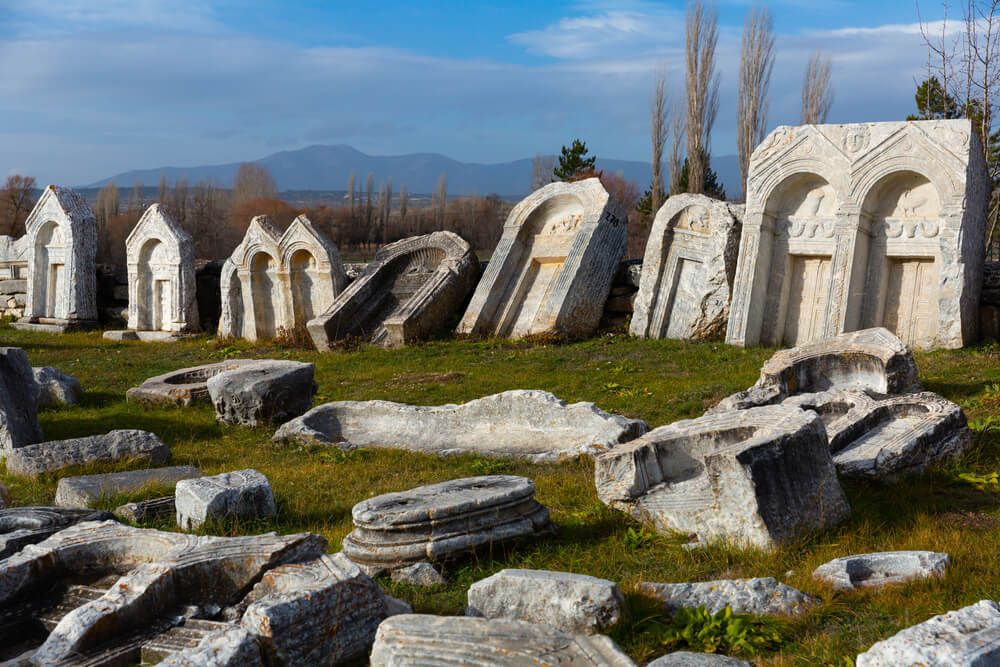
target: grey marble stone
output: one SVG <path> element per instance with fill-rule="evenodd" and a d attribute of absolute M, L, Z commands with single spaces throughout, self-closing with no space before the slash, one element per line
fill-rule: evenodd
<path fill-rule="evenodd" d="M 168 467 L 61 478 L 58 484 L 55 499 L 55 505 L 65 507 L 85 507 L 102 497 L 125 493 L 135 492 L 148 485 L 172 485 L 179 480 L 200 477 L 202 472 L 192 466 L 175 466 Z"/>
<path fill-rule="evenodd" d="M 264 665 L 259 638 L 240 627 L 232 627 L 209 635 L 201 640 L 196 647 L 188 648 L 173 654 L 158 663 L 161 667 L 251 667 Z"/>
<path fill-rule="evenodd" d="M 154 433 L 138 430 L 115 430 L 106 434 L 59 441 L 50 441 L 18 448 L 5 453 L 8 473 L 31 477 L 73 466 L 94 463 L 106 463 L 129 460 L 142 461 L 154 467 L 163 463 L 170 457 L 170 450 Z"/>
<path fill-rule="evenodd" d="M 208 521 L 235 518 L 251 519 L 275 516 L 276 508 L 273 493 L 268 479 L 256 470 L 247 469 L 213 476 L 195 478 L 178 481 L 175 488 L 177 523 L 182 529 L 192 530 Z"/>
<path fill-rule="evenodd" d="M 223 372 L 238 369 L 250 364 L 259 363 L 254 359 L 233 359 L 222 362 L 180 369 L 147 379 L 140 386 L 128 389 L 126 393 L 126 401 L 154 405 L 169 405 L 188 406 L 195 403 L 210 403 L 211 399 L 207 386 L 207 380 Z"/>
<path fill-rule="evenodd" d="M 628 617 L 628 609 L 623 595 L 614 582 L 585 575 L 540 570 L 506 569 L 471 585 L 467 594 L 468 605 L 466 615 L 490 618 L 506 618 L 547 624 L 564 631 L 576 634 L 592 634 L 607 631 Z"/>
<path fill-rule="evenodd" d="M 127 503 L 116 508 L 113 513 L 118 518 L 127 521 L 138 523 L 148 519 L 172 517 L 176 516 L 175 495 L 141 501 Z"/>
<path fill-rule="evenodd" d="M 771 577 L 684 583 L 659 583 L 641 582 L 638 587 L 641 592 L 662 601 L 666 610 L 671 613 L 683 608 L 696 608 L 704 606 L 708 612 L 714 614 L 728 607 L 735 613 L 745 613 L 757 615 L 798 615 L 804 613 L 811 607 L 819 603 L 818 599 L 782 583 Z"/>
<path fill-rule="evenodd" d="M 21 348 L 9 347 L 0 347 L 0 453 L 41 441 L 43 436 L 37 417 L 37 396 L 38 390 L 33 371 L 26 354 Z"/>
<path fill-rule="evenodd" d="M 313 395 L 317 389 L 314 379 L 314 364 L 287 360 L 263 360 L 215 375 L 207 380 L 207 386 L 218 420 L 229 424 L 253 427 L 267 423 L 281 423 L 299 416 L 311 408 Z"/>
<path fill-rule="evenodd" d="M 11 503 L 12 499 L 11 493 L 7 487 L 0 481 L 0 509 L 5 509 Z"/>
<path fill-rule="evenodd" d="M 832 560 L 818 567 L 813 573 L 813 578 L 832 584 L 835 590 L 851 590 L 895 584 L 917 579 L 942 576 L 950 563 L 949 554 L 927 551 L 896 551 L 853 555 Z"/>
<path fill-rule="evenodd" d="M 57 404 L 72 405 L 78 402 L 83 392 L 81 385 L 78 379 L 53 367 L 33 368 L 34 377 L 38 387 L 37 407 L 46 407 Z"/>
<path fill-rule="evenodd" d="M 420 562 L 398 569 L 391 571 L 391 581 L 399 583 L 405 583 L 422 587 L 429 587 L 446 584 L 445 580 L 441 574 L 434 566 L 427 562 Z"/>
<path fill-rule="evenodd" d="M 750 663 L 731 657 L 717 654 L 703 653 L 694 653 L 683 651 L 678 651 L 660 657 L 649 663 L 646 667 L 750 667 Z"/>
<path fill-rule="evenodd" d="M 18 507 L 5 509 L 0 508 L 0 560 L 9 556 L 29 545 L 40 542 L 55 533 L 76 523 L 84 521 L 100 521 L 114 518 L 109 513 L 90 509 L 70 509 L 54 507 Z"/>
<path fill-rule="evenodd" d="M 415 406 L 385 401 L 345 401 L 324 404 L 282 425 L 273 437 L 276 442 L 299 441 L 333 444 L 345 441 L 355 446 L 399 448 L 443 455 L 466 453 L 505 458 L 522 458 L 534 461 L 550 461 L 603 452 L 646 432 L 649 428 L 644 422 L 606 413 L 591 403 L 582 402 L 569 405 L 550 393 L 536 390 L 513 390 L 470 401 L 461 405 Z"/>

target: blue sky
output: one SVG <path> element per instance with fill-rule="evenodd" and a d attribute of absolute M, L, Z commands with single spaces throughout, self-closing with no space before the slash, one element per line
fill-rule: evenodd
<path fill-rule="evenodd" d="M 648 160 L 648 98 L 655 72 L 666 63 L 674 96 L 681 95 L 684 2 L 529 2 L 235 2 L 228 0 L 0 0 L 0 174 L 24 173 L 46 183 L 82 184 L 131 169 L 243 161 L 314 144 L 348 144 L 373 155 L 437 152 L 465 161 L 498 162 L 554 152 L 577 136 L 585 140 L 593 153 L 610 158 Z M 914 79 L 922 76 L 927 55 L 918 30 L 916 5 L 906 0 L 857 2 L 844 0 L 777 0 L 769 4 L 775 16 L 777 58 L 772 81 L 769 127 L 799 122 L 801 77 L 808 57 L 818 45 L 832 55 L 835 96 L 830 122 L 897 120 L 913 111 Z M 713 153 L 735 154 L 735 93 L 740 34 L 749 2 L 719 1 L 720 34 L 717 58 L 722 87 L 720 112 L 713 134 Z M 940 17 L 940 2 L 921 0 L 924 20 Z"/>

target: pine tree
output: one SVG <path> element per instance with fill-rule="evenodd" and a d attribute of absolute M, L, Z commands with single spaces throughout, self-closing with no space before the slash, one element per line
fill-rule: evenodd
<path fill-rule="evenodd" d="M 585 157 L 588 152 L 586 143 L 574 138 L 571 148 L 562 147 L 557 166 L 553 171 L 553 181 L 570 181 L 580 173 L 595 170 L 596 156 Z"/>

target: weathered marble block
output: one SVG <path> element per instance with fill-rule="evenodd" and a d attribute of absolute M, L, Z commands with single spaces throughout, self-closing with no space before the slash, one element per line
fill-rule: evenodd
<path fill-rule="evenodd" d="M 347 281 L 338 249 L 316 229 L 306 216 L 300 214 L 282 235 L 266 215 L 253 218 L 243 239 L 223 266 L 220 279 L 221 311 L 218 336 L 259 340 L 274 338 L 281 333 L 305 328 L 306 324 L 328 309 Z"/>
<path fill-rule="evenodd" d="M 853 555 L 832 560 L 816 568 L 813 573 L 813 578 L 833 584 L 834 590 L 851 590 L 902 583 L 914 579 L 942 576 L 950 562 L 949 554 L 926 551 L 895 551 Z"/>
<path fill-rule="evenodd" d="M 479 276 L 479 263 L 470 245 L 458 235 L 451 232 L 442 231 L 405 239 L 383 246 L 358 278 L 339 294 L 328 309 L 306 325 L 317 349 L 326 350 L 333 344 L 348 337 L 360 337 L 388 347 L 398 347 L 426 337 L 441 329 L 463 304 Z"/>
<path fill-rule="evenodd" d="M 558 666 L 563 667 L 635 667 L 635 663 L 624 654 L 612 639 L 602 635 L 574 635 L 546 625 L 507 619 L 485 619 L 466 617 L 442 617 L 426 615 L 398 615 L 383 621 L 378 630 L 370 661 L 371 667 L 413 667 L 436 664 L 467 665 L 500 665 L 514 667 Z"/>
<path fill-rule="evenodd" d="M 56 471 L 71 466 L 132 460 L 144 462 L 152 466 L 163 464 L 170 457 L 170 450 L 155 434 L 140 430 L 115 430 L 106 434 L 59 441 L 44 442 L 7 451 L 6 460 L 8 473 L 30 477 L 35 477 L 44 473 Z"/>
<path fill-rule="evenodd" d="M 682 651 L 678 651 L 660 657 L 649 663 L 646 667 L 750 667 L 750 663 L 728 656 L 711 653 L 694 653 Z"/>
<path fill-rule="evenodd" d="M 587 336 L 597 328 L 619 261 L 627 248 L 627 215 L 620 203 L 606 191 L 596 177 L 577 182 L 548 184 L 514 206 L 505 223 L 503 234 L 456 330 L 461 334 L 481 334 L 517 338 L 529 335 L 556 334 Z"/>
<path fill-rule="evenodd" d="M 602 452 L 647 432 L 648 426 L 644 422 L 606 413 L 591 403 L 582 402 L 569 405 L 548 392 L 533 390 L 514 390 L 477 399 L 461 405 L 415 406 L 385 401 L 344 401 L 324 404 L 282 425 L 273 438 L 276 442 L 298 441 L 331 444 L 345 441 L 356 446 L 399 448 L 443 455 L 469 452 L 484 456 L 549 461 Z"/>
<path fill-rule="evenodd" d="M 170 467 L 61 478 L 58 484 L 55 499 L 55 505 L 63 507 L 86 507 L 102 497 L 137 491 L 146 486 L 155 485 L 171 485 L 182 479 L 188 479 L 201 476 L 201 472 L 193 466 L 175 466 Z"/>
<path fill-rule="evenodd" d="M 414 586 L 427 587 L 431 587 L 445 584 L 446 582 L 441 573 L 430 562 L 420 562 L 398 569 L 392 571 L 390 577 L 393 582 L 400 583 L 406 583 Z"/>
<path fill-rule="evenodd" d="M 148 519 L 157 518 L 176 517 L 175 495 L 170 495 L 159 498 L 129 503 L 119 506 L 113 511 L 114 515 L 122 520 L 138 523 Z"/>
<path fill-rule="evenodd" d="M 595 459 L 595 481 L 600 500 L 665 533 L 694 533 L 700 542 L 722 541 L 768 548 L 808 531 L 832 526 L 850 512 L 837 478 L 821 420 L 816 414 L 789 407 L 768 406 L 741 411 L 730 411 L 682 421 L 656 429 Z"/>
<path fill-rule="evenodd" d="M 223 372 L 238 369 L 250 364 L 259 363 L 256 359 L 232 359 L 222 362 L 181 369 L 147 379 L 138 387 L 129 388 L 126 393 L 126 401 L 155 405 L 168 405 L 189 406 L 194 403 L 210 403 L 211 400 L 207 385 L 207 380 Z"/>
<path fill-rule="evenodd" d="M 509 540 L 537 537 L 553 532 L 556 528 L 550 523 L 548 510 L 534 499 L 534 483 L 524 477 L 497 475 L 461 479 L 419 487 L 403 492 L 383 494 L 358 503 L 351 511 L 355 529 L 343 539 L 343 553 L 371 576 L 422 561 L 438 562 L 481 548 L 500 545 Z"/>
<path fill-rule="evenodd" d="M 623 595 L 614 582 L 585 575 L 538 570 L 506 569 L 490 577 L 474 583 L 468 590 L 466 615 L 490 618 L 506 618 L 547 624 L 567 632 L 578 634 L 593 634 L 606 631 L 628 617 L 628 609 Z"/>
<path fill-rule="evenodd" d="M 25 353 L 21 348 L 9 347 L 0 347 L 0 453 L 4 453 L 12 449 L 39 442 L 43 436 L 37 417 L 37 400 L 38 388 L 32 368 Z"/>
<path fill-rule="evenodd" d="M 746 209 L 726 342 L 737 345 L 795 345 L 849 331 L 880 326 L 888 328 L 909 345 L 921 348 L 958 348 L 975 340 L 982 278 L 987 204 L 991 188 L 982 150 L 971 121 L 965 119 L 831 125 L 780 126 L 754 150 L 748 171 Z"/>
<path fill-rule="evenodd" d="M 24 317 L 12 325 L 18 328 L 58 332 L 73 329 L 93 328 L 97 326 L 96 281 L 96 256 L 97 234 L 96 219 L 90 207 L 80 195 L 68 188 L 49 185 L 45 189 L 26 220 L 26 251 L 28 289 Z"/>
<path fill-rule="evenodd" d="M 263 360 L 214 375 L 205 382 L 218 420 L 229 424 L 253 427 L 266 423 L 281 423 L 299 416 L 311 408 L 313 395 L 318 390 L 314 378 L 314 364 L 287 360 Z"/>
<path fill-rule="evenodd" d="M 192 530 L 209 521 L 234 518 L 253 519 L 274 516 L 277 510 L 269 480 L 256 470 L 247 469 L 213 476 L 195 478 L 178 481 L 175 488 L 177 523 L 182 529 Z"/>
<path fill-rule="evenodd" d="M 157 663 L 162 667 L 252 667 L 265 665 L 262 655 L 259 637 L 248 632 L 241 627 L 235 626 L 210 634 L 202 639 L 195 647 L 187 648 L 171 655 Z"/>
<path fill-rule="evenodd" d="M 32 368 L 35 380 L 38 386 L 37 403 L 38 408 L 59 404 L 70 405 L 78 402 L 83 392 L 81 385 L 78 379 L 53 367 Z"/>
<path fill-rule="evenodd" d="M 670 614 L 682 608 L 696 608 L 704 606 L 708 612 L 714 614 L 728 607 L 735 613 L 744 613 L 758 615 L 799 615 L 805 613 L 812 606 L 818 604 L 819 600 L 771 577 L 684 583 L 659 583 L 641 582 L 638 587 L 642 593 L 662 601 L 665 609 Z"/>
<path fill-rule="evenodd" d="M 86 521 L 100 521 L 114 519 L 108 512 L 78 508 L 72 509 L 53 507 L 18 507 L 5 509 L 0 508 L 0 560 L 12 555 L 28 545 L 40 542 L 55 533 L 76 523 Z"/>
<path fill-rule="evenodd" d="M 858 655 L 855 663 L 857 667 L 897 667 L 901 665 L 965 665 L 986 666 L 1000 663 L 1000 605 L 991 600 L 983 600 L 972 605 L 934 617 L 924 622 L 902 630 L 888 639 L 876 643 L 867 651 Z"/>
<path fill-rule="evenodd" d="M 644 254 L 639 290 L 634 301 L 634 312 L 629 329 L 632 335 L 645 338 L 673 338 L 695 340 L 720 338 L 725 335 L 740 238 L 743 207 L 716 200 L 703 195 L 680 194 L 669 197 L 656 213 Z"/>

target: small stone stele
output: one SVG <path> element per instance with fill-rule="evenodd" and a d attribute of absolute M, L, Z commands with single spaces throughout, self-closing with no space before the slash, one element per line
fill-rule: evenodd
<path fill-rule="evenodd" d="M 218 420 L 229 424 L 253 427 L 266 423 L 281 423 L 299 416 L 312 408 L 312 398 L 317 389 L 314 379 L 314 364 L 281 360 L 265 360 L 212 376 L 206 383 Z"/>
<path fill-rule="evenodd" d="M 939 576 L 943 575 L 950 562 L 949 554 L 929 551 L 896 551 L 861 554 L 838 558 L 819 566 L 813 573 L 813 578 L 832 584 L 835 590 L 851 590 L 895 584 L 917 579 Z"/>
<path fill-rule="evenodd" d="M 192 530 L 209 521 L 235 518 L 252 519 L 274 516 L 277 511 L 271 487 L 267 477 L 252 468 L 213 476 L 178 481 L 175 489 L 178 526 L 185 530 Z"/>

